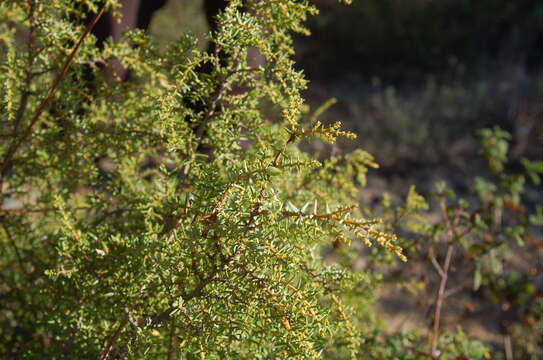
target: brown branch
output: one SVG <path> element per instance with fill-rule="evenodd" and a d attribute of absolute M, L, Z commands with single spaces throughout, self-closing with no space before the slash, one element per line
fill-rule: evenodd
<path fill-rule="evenodd" d="M 439 202 L 439 207 L 442 220 L 446 227 L 447 231 L 447 240 L 448 246 L 445 259 L 442 267 L 437 261 L 432 247 L 429 250 L 429 256 L 432 263 L 441 278 L 439 288 L 436 297 L 431 344 L 431 350 L 429 356 L 431 359 L 435 359 L 439 358 L 440 352 L 438 349 L 440 324 L 442 308 L 445 297 L 445 292 L 451 260 L 454 248 L 453 241 L 455 238 L 455 229 L 458 224 L 460 213 L 458 210 L 452 223 L 447 212 L 447 208 L 445 200 L 442 197 Z"/>
<path fill-rule="evenodd" d="M 296 133 L 292 132 L 290 136 L 284 145 L 282 150 L 278 151 L 275 156 L 273 161 L 272 164 L 273 167 L 278 167 L 281 156 L 288 146 L 290 144 L 296 139 L 297 135 Z"/>
<path fill-rule="evenodd" d="M 197 147 L 201 145 L 203 138 L 204 132 L 207 126 L 216 112 L 220 101 L 222 98 L 229 82 L 232 77 L 237 74 L 245 72 L 249 72 L 259 70 L 257 69 L 242 69 L 229 72 L 221 81 L 217 90 L 209 103 L 205 113 L 204 117 L 195 132 Z"/>
<path fill-rule="evenodd" d="M 218 273 L 223 270 L 226 265 L 228 265 L 237 254 L 236 252 L 230 256 L 223 259 L 219 265 L 214 265 L 209 274 L 209 275 L 202 279 L 194 289 L 188 293 L 183 293 L 179 295 L 184 301 L 186 303 L 195 298 L 200 296 L 204 294 L 204 290 L 207 285 L 215 281 L 219 281 L 222 280 L 217 277 Z M 153 316 L 146 322 L 146 326 L 155 326 L 168 320 L 169 320 L 171 315 L 178 307 L 170 306 L 165 310 Z"/>
<path fill-rule="evenodd" d="M 442 220 L 445 224 L 447 229 L 448 229 L 448 233 L 447 234 L 449 238 L 448 240 L 452 240 L 453 236 L 453 232 L 451 224 L 451 222 L 447 213 L 446 203 L 442 198 L 439 202 L 439 204 L 440 212 Z"/>
<path fill-rule="evenodd" d="M 2 188 L 4 178 L 11 169 L 13 165 L 13 158 L 15 154 L 20 147 L 27 139 L 31 134 L 34 127 L 38 122 L 42 113 L 46 108 L 56 91 L 60 83 L 73 63 L 76 55 L 78 51 L 81 47 L 84 41 L 87 36 L 104 13 L 107 4 L 106 2 L 85 29 L 78 42 L 66 60 L 45 97 L 39 105 L 28 125 L 21 133 L 20 137 L 15 138 L 5 154 L 0 171 L 0 192 Z"/>
<path fill-rule="evenodd" d="M 446 257 L 442 268 L 437 262 L 433 256 L 431 257 L 433 260 L 432 262 L 437 264 L 437 268 L 441 278 L 439 289 L 436 298 L 436 302 L 434 316 L 433 329 L 431 345 L 430 359 L 437 359 L 440 354 L 438 347 L 441 314 L 445 291 L 446 286 L 448 278 L 448 273 L 453 252 L 453 245 L 450 243 L 447 249 Z"/>
<path fill-rule="evenodd" d="M 446 291 L 445 290 L 444 297 L 445 298 L 446 298 L 455 294 L 459 292 L 464 290 L 469 284 L 469 281 L 464 281 L 464 283 L 460 284 L 460 285 Z M 471 279 L 470 280 L 471 282 Z"/>
<path fill-rule="evenodd" d="M 13 349 L 9 359 L 15 360 L 20 359 L 20 355 L 22 351 L 28 348 L 38 337 L 38 333 L 36 332 L 31 335 L 29 340 L 23 343 L 18 345 L 15 349 Z"/>
<path fill-rule="evenodd" d="M 437 261 L 435 255 L 433 247 L 430 247 L 429 251 L 429 255 L 431 262 L 435 269 L 441 277 L 445 276 L 443 270 L 440 265 Z"/>
<path fill-rule="evenodd" d="M 509 335 L 505 335 L 504 338 L 504 346 L 505 350 L 506 360 L 514 360 L 513 353 L 511 338 Z"/>

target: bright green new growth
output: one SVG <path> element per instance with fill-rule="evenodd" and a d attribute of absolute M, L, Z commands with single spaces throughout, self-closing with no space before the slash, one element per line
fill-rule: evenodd
<path fill-rule="evenodd" d="M 126 42 L 97 48 L 89 34 L 44 112 L 39 107 L 52 87 L 53 79 L 81 37 L 84 7 L 98 12 L 99 2 L 16 0 L 0 4 L 0 81 L 5 85 L 0 91 L 0 182 L 4 202 L 0 208 L 2 255 L 0 296 L 4 299 L 0 319 L 0 357 L 47 358 L 172 358 L 184 353 L 187 358 L 319 358 L 324 350 L 346 347 L 353 358 L 361 341 L 340 298 L 343 291 L 357 284 L 357 276 L 338 265 L 327 265 L 320 256 L 322 248 L 338 241 L 348 243 L 351 238 L 382 245 L 405 260 L 392 235 L 380 231 L 379 220 L 363 219 L 357 210 L 355 180 L 364 184 L 367 168 L 377 166 L 364 151 L 319 162 L 295 146 L 300 139 L 316 136 L 327 141 L 352 134 L 341 131 L 338 124 L 327 127 L 302 112 L 304 102 L 299 92 L 307 85 L 301 73 L 293 68 L 292 32 L 307 33 L 302 22 L 317 10 L 306 1 L 233 1 L 219 17 L 220 30 L 210 36 L 217 50 L 213 55 L 198 51 L 195 39 L 186 35 L 162 54 L 152 39 L 137 31 L 126 34 Z M 100 70 L 116 57 L 131 73 L 131 82 L 121 82 Z M 253 69 L 247 62 L 247 49 L 256 47 L 265 59 L 265 65 Z M 96 166 L 105 159 L 110 166 Z M 89 68 L 95 80 L 87 80 Z"/>

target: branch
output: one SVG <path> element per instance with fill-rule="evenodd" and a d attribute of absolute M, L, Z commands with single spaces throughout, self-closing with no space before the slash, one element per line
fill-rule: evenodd
<path fill-rule="evenodd" d="M 198 146 L 202 141 L 203 134 L 208 123 L 211 119 L 215 112 L 217 108 L 218 103 L 222 97 L 225 88 L 229 77 L 225 77 L 221 82 L 218 89 L 214 95 L 211 101 L 208 105 L 207 110 L 202 121 L 198 127 L 195 133 L 196 139 Z"/>
<path fill-rule="evenodd" d="M 509 335 L 505 335 L 504 338 L 504 346 L 505 350 L 506 360 L 512 360 L 514 359 L 513 354 L 511 338 Z"/>
<path fill-rule="evenodd" d="M 438 262 L 437 262 L 433 248 L 432 246 L 429 250 L 429 256 L 432 263 L 432 264 L 440 276 L 440 277 L 444 277 L 446 275 Z"/>
<path fill-rule="evenodd" d="M 448 273 L 453 252 L 453 245 L 449 244 L 447 251 L 446 257 L 444 263 L 442 267 L 437 263 L 434 256 L 431 256 L 432 262 L 436 264 L 439 273 L 441 278 L 440 284 L 438 292 L 436 299 L 436 303 L 434 315 L 433 331 L 431 344 L 431 348 L 430 359 L 437 359 L 440 354 L 438 347 L 441 314 L 445 291 L 446 285 L 448 278 Z"/>
<path fill-rule="evenodd" d="M 204 117 L 195 132 L 195 135 L 197 144 L 197 148 L 201 145 L 203 138 L 204 132 L 207 126 L 216 112 L 220 101 L 222 98 L 229 82 L 232 77 L 240 73 L 247 72 L 257 71 L 259 69 L 241 69 L 239 70 L 231 71 L 222 79 L 217 89 L 207 107 Z"/>

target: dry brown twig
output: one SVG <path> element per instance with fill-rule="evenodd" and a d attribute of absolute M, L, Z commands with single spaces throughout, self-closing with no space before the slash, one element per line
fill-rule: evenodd
<path fill-rule="evenodd" d="M 440 324 L 442 308 L 445 296 L 445 291 L 447 283 L 450 266 L 454 248 L 453 245 L 453 241 L 455 237 L 455 233 L 453 227 L 458 224 L 459 213 L 455 213 L 455 218 L 453 224 L 451 222 L 447 214 L 445 200 L 440 200 L 440 210 L 442 219 L 446 226 L 447 230 L 447 241 L 448 245 L 445 259 L 442 266 L 439 264 L 436 258 L 433 248 L 429 248 L 429 257 L 433 265 L 440 277 L 440 284 L 436 297 L 431 344 L 431 350 L 429 356 L 432 359 L 436 359 L 440 357 L 440 352 L 438 348 L 439 338 Z"/>

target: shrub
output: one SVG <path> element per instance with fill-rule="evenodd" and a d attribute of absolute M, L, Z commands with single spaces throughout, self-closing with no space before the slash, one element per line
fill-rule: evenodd
<path fill-rule="evenodd" d="M 324 128 L 314 116 L 307 116 L 300 93 L 307 83 L 293 66 L 291 33 L 306 33 L 301 21 L 317 11 L 305 1 L 231 1 L 226 11 L 218 16 L 220 30 L 209 35 L 217 50 L 213 55 L 200 51 L 196 39 L 185 35 L 162 53 L 153 39 L 138 31 L 127 32 L 122 43 L 108 43 L 100 50 L 83 25 L 86 11 L 102 14 L 104 7 L 116 8 L 117 3 L 24 0 L 3 2 L 0 6 L 1 74 L 1 105 L 0 180 L 3 202 L 0 211 L 2 232 L 0 337 L 2 358 L 172 358 L 181 352 L 189 358 L 318 358 L 324 350 L 340 353 L 342 346 L 354 358 L 360 341 L 341 294 L 365 279 L 339 264 L 325 264 L 319 250 L 325 245 L 347 243 L 357 238 L 369 244 L 376 242 L 404 259 L 391 234 L 380 232 L 376 220 L 363 218 L 356 209 L 356 181 L 375 163 L 364 151 L 320 163 L 296 147 L 299 139 L 316 136 L 332 143 L 338 136 L 354 137 L 336 125 Z M 132 82 L 119 82 L 112 70 L 102 71 L 114 57 L 131 72 Z M 255 46 L 265 59 L 265 65 L 254 69 L 247 64 L 247 49 Z M 272 114 L 263 114 L 262 102 L 271 103 Z"/>

